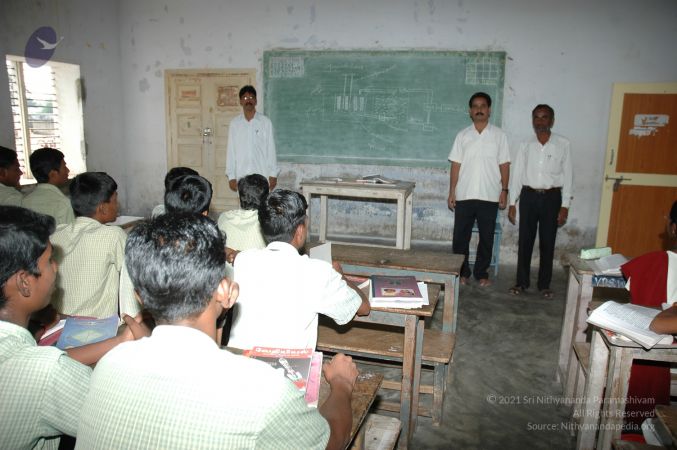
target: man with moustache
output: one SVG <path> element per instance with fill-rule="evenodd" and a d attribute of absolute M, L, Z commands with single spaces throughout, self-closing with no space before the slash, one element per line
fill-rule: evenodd
<path fill-rule="evenodd" d="M 239 92 L 240 105 L 243 109 L 243 113 L 234 118 L 230 123 L 228 136 L 226 170 L 226 174 L 229 179 L 229 188 L 236 192 L 238 180 L 250 174 L 260 174 L 268 179 L 270 192 L 276 187 L 278 170 L 272 123 L 265 115 L 256 112 L 257 96 L 255 88 L 250 85 L 245 85 Z"/>
<path fill-rule="evenodd" d="M 492 101 L 489 95 L 483 92 L 477 92 L 469 99 L 469 114 L 473 124 L 459 132 L 456 137 L 448 159 L 451 163 L 448 208 L 455 212 L 455 219 L 453 235 L 453 253 L 465 255 L 461 271 L 461 284 L 467 284 L 471 273 L 468 262 L 469 244 L 475 219 L 478 223 L 479 237 L 476 260 L 472 273 L 482 287 L 490 286 L 488 271 L 491 262 L 495 224 L 498 208 L 503 209 L 507 206 L 510 160 L 507 137 L 501 129 L 489 123 Z"/>
<path fill-rule="evenodd" d="M 550 131 L 554 123 L 554 111 L 548 104 L 538 104 L 532 112 L 532 122 L 535 135 L 522 144 L 517 154 L 511 182 L 511 193 L 508 217 L 513 226 L 516 221 L 516 204 L 519 200 L 519 231 L 516 285 L 508 291 L 514 295 L 519 295 L 530 286 L 530 270 L 532 254 L 536 233 L 538 228 L 540 257 L 537 286 L 543 298 L 553 298 L 553 293 L 550 288 L 557 228 L 566 222 L 572 193 L 572 166 L 569 140 Z"/>

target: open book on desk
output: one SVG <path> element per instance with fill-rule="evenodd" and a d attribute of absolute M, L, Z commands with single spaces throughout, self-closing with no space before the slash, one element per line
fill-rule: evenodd
<path fill-rule="evenodd" d="M 660 310 L 632 304 L 623 304 L 611 301 L 607 301 L 595 309 L 588 318 L 587 322 L 598 327 L 612 331 L 633 341 L 643 346 L 644 348 L 649 349 L 658 344 L 669 345 L 673 343 L 673 336 L 660 334 L 654 332 L 649 329 L 650 323 Z"/>

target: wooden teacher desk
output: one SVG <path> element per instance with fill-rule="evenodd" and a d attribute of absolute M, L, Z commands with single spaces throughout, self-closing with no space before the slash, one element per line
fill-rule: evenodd
<path fill-rule="evenodd" d="M 326 178 L 319 178 L 310 180 L 303 180 L 301 184 L 302 192 L 308 202 L 309 209 L 312 195 L 320 195 L 320 211 L 319 238 L 320 242 L 325 242 L 327 235 L 328 211 L 327 200 L 329 196 L 342 197 L 362 198 L 376 200 L 396 200 L 397 204 L 396 233 L 396 239 L 395 248 L 402 249 L 409 249 L 411 240 L 412 216 L 412 199 L 415 182 L 397 181 L 392 184 L 378 184 L 358 182 L 354 179 Z"/>

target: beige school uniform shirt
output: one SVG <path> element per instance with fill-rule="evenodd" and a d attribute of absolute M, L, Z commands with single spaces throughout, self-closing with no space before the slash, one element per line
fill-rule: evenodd
<path fill-rule="evenodd" d="M 72 223 L 75 219 L 74 213 L 69 198 L 62 193 L 59 188 L 48 183 L 39 183 L 32 192 L 25 196 L 22 203 L 23 207 L 30 209 L 36 212 L 53 216 L 57 225 Z"/>
<path fill-rule="evenodd" d="M 119 227 L 104 225 L 93 219 L 86 217 L 79 217 L 71 224 L 59 226 L 50 239 L 54 248 L 54 257 L 59 265 L 55 292 L 52 298 L 52 302 L 57 310 L 63 314 L 103 318 L 115 315 L 129 314 L 134 317 L 140 310 L 140 306 L 134 297 L 131 283 L 124 268 L 124 250 L 126 239 L 126 233 Z"/>

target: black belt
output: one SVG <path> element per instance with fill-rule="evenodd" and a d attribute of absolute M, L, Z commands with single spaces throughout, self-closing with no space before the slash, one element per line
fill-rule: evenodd
<path fill-rule="evenodd" d="M 554 187 L 546 189 L 536 189 L 529 186 L 523 186 L 523 188 L 527 191 L 541 194 L 561 191 L 562 187 Z"/>

